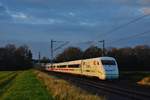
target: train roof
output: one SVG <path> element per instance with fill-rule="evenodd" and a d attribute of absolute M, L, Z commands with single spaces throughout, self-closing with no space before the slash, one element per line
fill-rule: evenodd
<path fill-rule="evenodd" d="M 102 60 L 115 60 L 115 58 L 106 56 L 102 57 L 98 57 Z"/>
<path fill-rule="evenodd" d="M 109 60 L 114 60 L 115 58 L 107 56 L 102 56 L 104 57 L 98 57 L 94 58 L 84 59 L 82 60 L 91 60 L 89 59 L 93 60 L 91 59 L 96 59 Z"/>
<path fill-rule="evenodd" d="M 66 62 L 54 63 L 54 65 L 59 65 L 57 64 L 62 65 L 63 65 L 67 63 L 67 64 L 70 63 L 71 64 L 72 63 L 77 64 L 81 63 L 82 60 L 93 60 L 97 59 L 106 60 L 116 60 L 112 57 L 104 56 L 102 57 L 92 58 L 79 60 L 69 61 Z"/>

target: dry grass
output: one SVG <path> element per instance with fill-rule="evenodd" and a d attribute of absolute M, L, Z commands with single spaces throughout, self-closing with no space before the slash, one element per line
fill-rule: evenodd
<path fill-rule="evenodd" d="M 145 77 L 141 80 L 137 82 L 137 83 L 141 85 L 145 85 L 150 86 L 150 76 L 146 77 Z"/>
<path fill-rule="evenodd" d="M 53 77 L 48 75 L 44 73 L 39 71 L 35 71 L 36 74 L 38 79 L 42 81 L 47 89 L 49 90 L 52 95 L 53 95 L 54 99 L 59 100 L 103 100 L 107 99 L 103 96 L 99 97 L 101 96 L 94 95 L 87 92 L 79 88 L 72 85 L 68 82 L 64 80 Z"/>

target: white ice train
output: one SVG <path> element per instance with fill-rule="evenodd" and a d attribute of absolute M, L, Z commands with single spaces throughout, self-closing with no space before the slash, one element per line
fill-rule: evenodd
<path fill-rule="evenodd" d="M 44 66 L 46 66 L 46 70 L 50 71 L 54 71 L 59 72 L 75 74 L 80 75 L 91 76 L 98 77 L 98 78 L 103 80 L 108 79 L 117 79 L 119 76 L 118 66 L 116 60 L 114 58 L 110 57 L 99 57 L 97 58 L 86 59 L 80 60 L 70 61 L 66 62 L 58 63 L 51 64 L 49 63 Z"/>

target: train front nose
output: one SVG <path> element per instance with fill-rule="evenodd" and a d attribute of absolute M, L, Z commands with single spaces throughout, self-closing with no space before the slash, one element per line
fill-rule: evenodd
<path fill-rule="evenodd" d="M 101 60 L 103 66 L 105 71 L 105 78 L 108 79 L 114 79 L 118 78 L 119 74 L 118 76 L 118 66 L 116 61 L 114 60 L 116 59 L 114 59 L 108 58 L 110 59 L 105 59 Z"/>
<path fill-rule="evenodd" d="M 105 73 L 106 77 L 105 75 L 106 79 L 117 79 L 119 77 L 118 68 L 117 70 L 116 66 L 112 65 L 105 65 Z"/>
<path fill-rule="evenodd" d="M 119 75 L 117 74 L 106 74 L 106 79 L 118 79 L 119 77 Z"/>

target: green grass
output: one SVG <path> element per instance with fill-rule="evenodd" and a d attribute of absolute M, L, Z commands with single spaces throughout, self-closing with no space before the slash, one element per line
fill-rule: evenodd
<path fill-rule="evenodd" d="M 42 83 L 39 82 L 36 78 L 33 72 L 31 71 L 33 70 L 28 70 L 30 71 L 24 71 L 20 72 L 16 78 L 13 82 L 13 83 L 7 91 L 5 91 L 5 93 L 1 96 L 1 100 L 50 100 L 54 99 L 52 97 L 42 84 Z"/>
<path fill-rule="evenodd" d="M 10 71 L 0 72 L 0 100 L 106 100 L 106 97 L 104 96 L 99 96 L 92 94 L 89 93 L 83 90 L 78 87 L 76 87 L 69 83 L 63 80 L 55 78 L 56 77 L 50 76 L 48 75 L 39 71 L 29 70 L 25 71 Z"/>
<path fill-rule="evenodd" d="M 15 72 L 7 71 L 1 71 L 0 74 L 0 80 L 4 78 L 13 73 Z"/>
<path fill-rule="evenodd" d="M 9 82 L 10 84 L 12 80 L 16 77 L 17 73 L 13 73 L 9 74 L 5 77 L 0 80 L 0 96 L 2 93 L 6 88 L 7 86 L 8 88 Z"/>
<path fill-rule="evenodd" d="M 0 96 L 4 95 L 3 94 L 4 92 L 5 94 L 5 92 L 11 85 L 14 78 L 15 80 L 15 78 L 17 74 L 16 72 L 8 72 L 4 71 L 6 72 L 0 72 L 1 73 L 0 76 L 1 77 L 0 80 Z"/>

